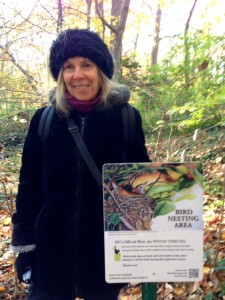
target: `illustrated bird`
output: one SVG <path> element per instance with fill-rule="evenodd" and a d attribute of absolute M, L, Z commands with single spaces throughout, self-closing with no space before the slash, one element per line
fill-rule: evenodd
<path fill-rule="evenodd" d="M 132 189 L 127 185 L 119 185 L 115 182 L 113 180 L 112 184 L 112 188 L 114 195 L 118 195 L 123 197 L 124 196 L 131 196 L 140 195 L 141 193 L 140 191 Z"/>

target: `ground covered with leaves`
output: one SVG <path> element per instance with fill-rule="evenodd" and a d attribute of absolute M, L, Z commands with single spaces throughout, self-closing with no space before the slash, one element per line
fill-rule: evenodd
<path fill-rule="evenodd" d="M 186 136 L 181 138 L 175 138 L 169 141 L 151 144 L 148 145 L 149 154 L 153 160 L 162 161 L 166 159 L 170 161 L 179 161 L 181 156 L 185 154 L 186 161 L 201 161 L 204 165 L 204 230 L 204 275 L 202 281 L 188 283 L 184 282 L 162 283 L 157 283 L 157 300 L 168 300 L 172 299 L 183 300 L 188 299 L 196 300 L 201 299 L 206 300 L 221 299 L 225 299 L 225 239 L 224 188 L 225 160 L 225 135 L 222 129 L 215 128 L 209 131 L 202 131 L 198 138 L 190 136 Z M 11 239 L 11 216 L 15 208 L 15 198 L 17 189 L 23 142 L 21 139 L 15 142 L 12 138 L 12 141 L 3 142 L 0 146 L 0 224 L 0 299 L 18 299 L 22 300 L 27 298 L 27 285 L 18 283 L 13 265 L 15 260 L 15 256 L 9 248 Z M 128 285 L 120 292 L 120 300 L 133 300 L 142 299 L 142 285 L 138 283 L 135 285 Z"/>

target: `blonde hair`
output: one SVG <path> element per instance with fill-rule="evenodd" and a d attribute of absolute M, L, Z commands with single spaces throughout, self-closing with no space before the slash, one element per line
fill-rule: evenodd
<path fill-rule="evenodd" d="M 62 70 L 61 68 L 57 81 L 57 87 L 54 91 L 54 96 L 53 94 L 55 105 L 57 110 L 66 114 L 67 115 L 70 113 L 71 107 L 67 100 L 65 98 L 66 87 L 63 78 Z M 108 98 L 112 90 L 116 88 L 117 84 L 112 80 L 110 80 L 98 67 L 99 76 L 99 80 L 101 91 L 101 101 L 103 102 L 104 106 L 109 107 Z"/>

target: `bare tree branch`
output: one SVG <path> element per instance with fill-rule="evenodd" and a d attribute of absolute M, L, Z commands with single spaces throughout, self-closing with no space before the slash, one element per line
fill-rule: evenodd
<path fill-rule="evenodd" d="M 110 29 L 113 33 L 117 34 L 117 32 L 116 28 L 110 25 L 102 16 L 99 10 L 97 0 L 95 0 L 96 11 L 100 19 L 104 25 Z"/>
<path fill-rule="evenodd" d="M 23 16 L 20 14 L 20 16 L 24 19 L 23 23 L 20 24 L 20 25 L 26 22 L 27 23 L 28 23 L 37 28 L 38 28 L 44 32 L 49 33 L 47 34 L 52 34 L 52 30 L 48 31 L 46 27 L 42 27 L 34 23 L 28 19 L 27 19 Z"/>
<path fill-rule="evenodd" d="M 44 10 L 50 15 L 53 20 L 58 21 L 56 19 L 52 14 L 40 1 L 41 0 L 38 0 L 39 3 Z"/>
<path fill-rule="evenodd" d="M 15 66 L 24 74 L 26 78 L 28 83 L 30 84 L 32 88 L 35 92 L 37 95 L 41 96 L 41 95 L 38 91 L 36 87 L 33 83 L 35 82 L 37 83 L 33 77 L 34 76 L 32 76 L 17 62 L 12 53 L 7 49 L 0 45 L 0 49 L 1 49 L 6 52 L 9 57 L 10 57 L 11 61 L 14 65 Z"/>

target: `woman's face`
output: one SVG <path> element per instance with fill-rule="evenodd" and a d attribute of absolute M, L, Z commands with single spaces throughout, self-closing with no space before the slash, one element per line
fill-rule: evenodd
<path fill-rule="evenodd" d="M 89 101 L 95 98 L 99 92 L 100 86 L 99 77 L 99 73 L 97 65 L 88 59 L 81 57 L 74 57 L 69 59 L 63 64 L 62 73 L 64 82 L 68 91 L 72 96 L 78 100 L 83 101 Z"/>

